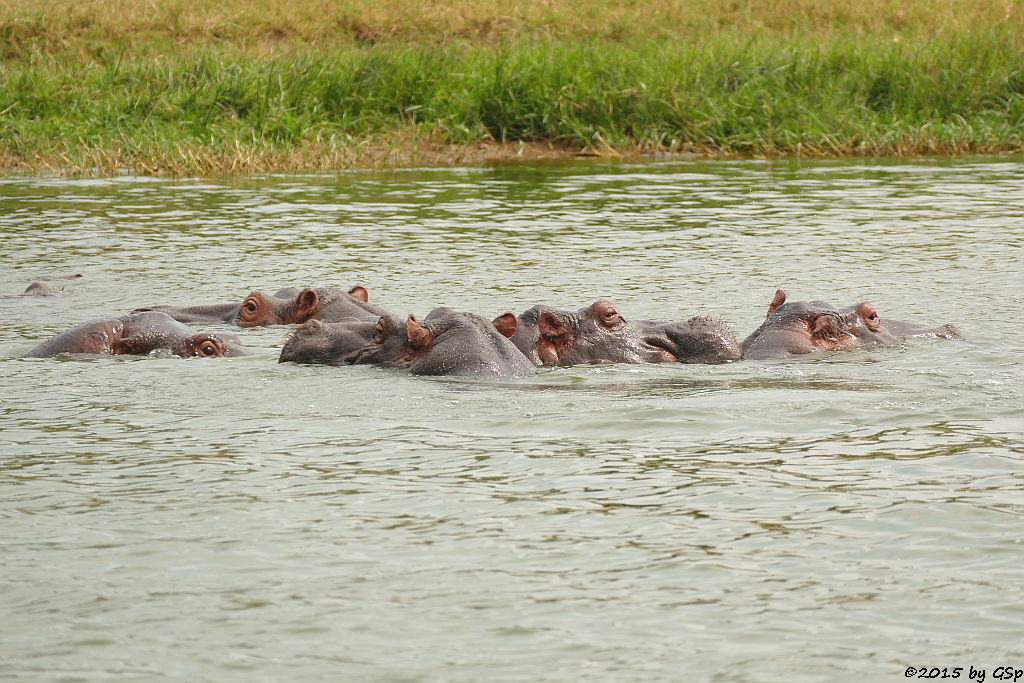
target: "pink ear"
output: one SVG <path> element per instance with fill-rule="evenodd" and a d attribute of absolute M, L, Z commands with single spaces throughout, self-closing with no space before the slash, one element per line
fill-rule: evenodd
<path fill-rule="evenodd" d="M 434 336 L 431 332 L 416 321 L 413 315 L 409 315 L 407 321 L 407 334 L 410 344 L 413 348 L 421 350 L 427 348 L 433 340 Z"/>
<path fill-rule="evenodd" d="M 786 294 L 782 289 L 777 289 L 774 297 L 769 307 L 766 317 L 768 317 L 781 305 L 785 302 L 786 298 Z"/>
<path fill-rule="evenodd" d="M 295 319 L 290 322 L 295 322 L 299 323 L 304 322 L 317 312 L 319 301 L 319 297 L 315 291 L 307 288 L 300 292 L 296 299 Z"/>
<path fill-rule="evenodd" d="M 565 333 L 565 328 L 555 314 L 549 311 L 545 311 L 538 317 L 538 325 L 541 336 L 549 340 L 557 338 Z"/>
<path fill-rule="evenodd" d="M 348 294 L 361 301 L 365 303 L 368 302 L 369 296 L 368 291 L 364 287 L 360 286 L 356 286 L 348 291 Z"/>
<path fill-rule="evenodd" d="M 820 313 L 815 315 L 811 321 L 812 336 L 820 336 L 833 334 L 835 330 L 834 318 L 831 314 Z"/>
<path fill-rule="evenodd" d="M 510 312 L 508 312 L 492 320 L 498 332 L 507 338 L 513 337 L 518 327 L 518 321 L 515 315 Z"/>

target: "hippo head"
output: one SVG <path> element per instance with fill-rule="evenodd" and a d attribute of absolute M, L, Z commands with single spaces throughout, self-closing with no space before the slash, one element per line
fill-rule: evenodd
<path fill-rule="evenodd" d="M 513 343 L 537 366 L 569 366 L 582 363 L 613 362 L 631 363 L 668 362 L 677 360 L 670 351 L 650 343 L 641 328 L 625 320 L 616 307 L 607 301 L 601 300 L 575 313 L 538 305 L 519 316 L 519 327 L 512 338 Z"/>
<path fill-rule="evenodd" d="M 765 322 L 741 344 L 743 359 L 762 359 L 809 353 L 816 351 L 834 350 L 861 345 L 861 341 L 852 331 L 857 323 L 856 314 L 837 310 L 832 306 L 822 301 L 802 302 L 787 302 L 785 292 L 778 289 L 768 311 Z"/>
<path fill-rule="evenodd" d="M 304 322 L 317 312 L 319 305 L 319 297 L 315 289 L 303 289 L 294 299 L 271 297 L 260 291 L 253 291 L 248 295 L 239 308 L 236 324 L 242 327 L 251 327 L 300 323 Z"/>
<path fill-rule="evenodd" d="M 386 314 L 377 319 L 372 325 L 372 329 L 368 336 L 368 341 L 353 356 L 351 362 L 357 364 L 376 364 L 405 366 L 411 355 L 411 348 L 407 332 L 407 323 L 397 316 Z"/>
<path fill-rule="evenodd" d="M 885 344 L 890 344 L 897 341 L 897 336 L 884 326 L 882 320 L 873 306 L 870 302 L 866 301 L 841 309 L 841 313 L 848 316 L 849 330 L 862 344 L 878 343 Z"/>
<path fill-rule="evenodd" d="M 171 349 L 173 354 L 182 357 L 197 357 L 202 358 L 223 357 L 231 355 L 238 355 L 238 351 L 232 351 L 227 342 L 218 335 L 206 333 L 202 333 L 188 337 Z"/>
<path fill-rule="evenodd" d="M 282 292 L 292 293 L 285 289 L 271 297 L 259 291 L 252 292 L 240 306 L 236 323 L 242 327 L 249 327 L 303 323 L 318 315 L 328 307 L 339 308 L 336 319 L 364 311 L 345 306 L 349 302 L 367 302 L 369 298 L 367 290 L 361 286 L 356 286 L 346 292 L 335 288 L 303 289 L 292 297 L 281 297 Z"/>
<path fill-rule="evenodd" d="M 320 364 L 337 365 L 354 363 L 359 354 L 372 343 L 377 332 L 378 321 L 355 318 L 347 318 L 334 323 L 325 323 L 315 319 L 310 320 L 297 327 L 286 340 L 279 357 L 279 362 L 293 362 L 305 364 Z"/>
<path fill-rule="evenodd" d="M 501 330 L 493 323 L 480 316 L 443 307 L 433 310 L 421 323 L 411 314 L 403 323 L 393 316 L 382 316 L 378 321 L 372 343 L 358 355 L 357 363 L 375 363 L 408 369 L 412 374 L 427 375 L 472 375 L 517 376 L 533 374 L 533 367 L 506 336 L 515 332 L 516 325 L 514 316 L 507 314 L 500 318 L 503 322 Z"/>
<path fill-rule="evenodd" d="M 143 355 L 159 350 L 166 350 L 176 356 L 207 358 L 246 355 L 237 337 L 208 333 L 197 333 L 191 328 L 175 320 L 166 313 L 159 311 L 142 311 L 133 313 L 118 320 L 109 335 L 111 346 L 109 353 Z"/>
<path fill-rule="evenodd" d="M 742 343 L 742 350 L 744 359 L 761 359 L 873 344 L 891 344 L 910 336 L 927 336 L 951 339 L 963 339 L 954 324 L 931 328 L 901 321 L 881 318 L 873 305 L 865 301 L 839 310 L 822 301 L 802 302 L 787 302 L 785 292 L 780 289 L 775 294 L 764 323 Z"/>
<path fill-rule="evenodd" d="M 675 361 L 685 363 L 718 364 L 740 360 L 741 354 L 740 347 L 732 331 L 722 321 L 706 316 L 695 316 L 684 322 L 656 323 L 645 321 L 635 322 L 644 331 L 644 340 L 652 346 L 662 349 L 671 355 Z"/>
<path fill-rule="evenodd" d="M 23 294 L 29 296 L 53 296 L 58 292 L 44 283 L 36 281 L 27 286 Z"/>
<path fill-rule="evenodd" d="M 63 353 L 82 354 L 146 355 L 155 351 L 165 351 L 181 357 L 219 357 L 245 354 L 236 338 L 206 333 L 196 334 L 193 329 L 175 320 L 166 313 L 158 311 L 140 311 L 114 319 L 95 320 L 75 327 L 39 345 L 29 353 L 27 357 L 49 357 Z"/>
<path fill-rule="evenodd" d="M 929 326 L 898 320 L 881 318 L 869 302 L 863 302 L 842 309 L 842 311 L 854 317 L 852 331 L 862 343 L 873 343 L 890 344 L 909 337 L 930 337 L 964 341 L 964 337 L 960 333 L 956 325 L 948 324 L 937 326 Z"/>

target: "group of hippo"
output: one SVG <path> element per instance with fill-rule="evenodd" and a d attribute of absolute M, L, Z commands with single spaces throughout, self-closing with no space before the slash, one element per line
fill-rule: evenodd
<path fill-rule="evenodd" d="M 537 367 L 600 363 L 654 363 L 671 362 L 717 364 L 747 359 L 765 359 L 876 344 L 890 344 L 913 335 L 962 339 L 954 324 L 934 328 L 880 317 L 868 301 L 839 309 L 823 301 L 790 302 L 779 289 L 768 307 L 766 319 L 740 344 L 725 323 L 703 315 L 680 322 L 625 319 L 614 305 L 602 299 L 575 312 L 538 304 L 517 316 L 510 312 L 492 319 L 446 307 L 436 308 L 420 321 L 413 315 L 401 318 L 369 302 L 369 294 L 363 286 L 349 288 L 285 288 L 271 295 L 254 290 L 242 302 L 182 307 L 158 306 L 137 309 L 125 316 L 81 324 L 37 346 L 25 357 L 48 357 L 60 354 L 146 354 L 159 349 L 183 357 L 216 357 L 244 354 L 237 336 L 196 332 L 185 323 L 228 323 L 244 328 L 273 325 L 297 325 L 283 345 L 278 362 L 333 365 L 372 364 L 400 368 L 417 375 L 475 375 L 509 377 L 532 375 Z M 50 288 L 34 283 L 25 294 L 47 294 Z"/>

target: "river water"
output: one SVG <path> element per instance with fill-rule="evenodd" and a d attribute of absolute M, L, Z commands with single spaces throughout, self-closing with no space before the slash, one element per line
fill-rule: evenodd
<path fill-rule="evenodd" d="M 212 180 L 0 178 L 0 294 L 17 295 L 37 276 L 82 272 L 58 297 L 2 297 L 0 339 L 0 679 L 496 681 L 597 680 L 836 681 L 904 679 L 908 667 L 986 670 L 1024 665 L 1024 157 L 923 160 L 589 163 Z M 576 309 L 607 297 L 628 317 L 679 320 L 702 312 L 722 318 L 741 339 L 758 326 L 778 286 L 794 300 L 825 299 L 839 306 L 869 299 L 884 317 L 959 325 L 967 342 L 915 339 L 895 346 L 721 366 L 591 366 L 549 370 L 521 381 L 417 377 L 385 368 L 278 365 L 286 327 L 236 331 L 251 355 L 227 359 L 130 358 L 20 359 L 33 345 L 75 324 L 149 305 L 240 301 L 253 288 L 366 285 L 373 301 L 403 316 L 446 305 L 491 316 L 544 303 Z"/>

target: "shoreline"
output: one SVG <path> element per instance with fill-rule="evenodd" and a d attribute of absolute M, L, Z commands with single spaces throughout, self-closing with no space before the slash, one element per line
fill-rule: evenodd
<path fill-rule="evenodd" d="M 683 161 L 836 161 L 866 159 L 942 159 L 1024 156 L 1024 149 L 969 150 L 962 152 L 922 152 L 918 150 L 904 154 L 775 154 L 769 155 L 725 153 L 716 150 L 688 151 L 630 148 L 575 149 L 534 142 L 528 143 L 487 141 L 463 145 L 431 143 L 418 145 L 415 149 L 380 144 L 364 145 L 358 153 L 340 153 L 323 158 L 309 159 L 299 152 L 234 159 L 205 157 L 198 151 L 182 150 L 182 159 L 192 163 L 166 165 L 156 160 L 140 164 L 118 163 L 117 154 L 97 153 L 91 157 L 102 161 L 102 166 L 89 168 L 68 164 L 67 157 L 43 158 L 25 161 L 0 153 L 0 178 L 99 178 L 131 176 L 160 178 L 215 177 L 246 177 L 275 174 L 297 175 L 355 171 L 463 168 L 609 160 L 633 163 Z"/>
<path fill-rule="evenodd" d="M 462 6 L 445 0 L 415 6 L 404 0 L 367 1 L 360 16 L 324 0 L 274 0 L 267 6 L 246 0 L 197 0 L 187 13 L 149 3 L 112 12 L 117 0 L 81 5 L 62 0 L 30 5 L 0 1 L 0 32 L 11 38 L 0 49 L 0 172 L 100 176 L 124 173 L 175 177 L 489 164 L 596 156 L 632 159 L 682 154 L 700 158 L 837 158 L 1024 153 L 1024 35 L 1001 18 L 1024 0 L 1008 0 L 998 6 L 955 0 L 942 9 L 918 0 L 855 7 L 839 0 L 770 0 L 742 11 L 708 0 L 656 0 L 639 8 L 596 0 L 548 3 L 544 8 L 494 0 Z"/>

